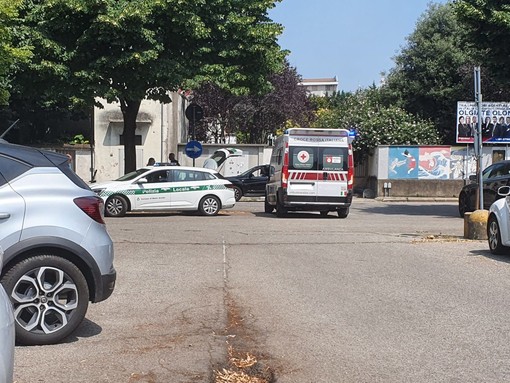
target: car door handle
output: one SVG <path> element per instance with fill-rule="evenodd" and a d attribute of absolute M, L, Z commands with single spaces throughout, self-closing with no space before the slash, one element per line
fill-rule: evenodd
<path fill-rule="evenodd" d="M 10 218 L 10 213 L 0 213 L 0 219 L 5 219 Z"/>

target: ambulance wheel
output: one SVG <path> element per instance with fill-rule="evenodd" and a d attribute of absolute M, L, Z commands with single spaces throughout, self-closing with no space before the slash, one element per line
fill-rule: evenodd
<path fill-rule="evenodd" d="M 272 213 L 274 209 L 274 207 L 270 204 L 268 203 L 267 199 L 267 195 L 265 196 L 264 205 L 264 212 L 267 213 Z"/>
<path fill-rule="evenodd" d="M 340 218 L 346 218 L 348 216 L 349 212 L 349 208 L 340 208 L 336 210 L 339 217 Z"/>
<path fill-rule="evenodd" d="M 276 216 L 280 218 L 283 217 L 285 217 L 287 214 L 287 208 L 286 210 L 282 204 L 281 204 L 279 200 L 277 200 L 276 207 Z"/>

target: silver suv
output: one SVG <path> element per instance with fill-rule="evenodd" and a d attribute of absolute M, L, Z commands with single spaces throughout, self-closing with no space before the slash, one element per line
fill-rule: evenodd
<path fill-rule="evenodd" d="M 20 344 L 49 344 L 58 342 L 71 333 L 83 321 L 89 302 L 99 302 L 109 297 L 114 289 L 116 274 L 113 264 L 113 244 L 103 221 L 104 203 L 69 167 L 66 155 L 10 144 L 0 143 L 0 246 L 4 253 L 3 267 L 0 279 L 14 307 L 16 342 Z"/>

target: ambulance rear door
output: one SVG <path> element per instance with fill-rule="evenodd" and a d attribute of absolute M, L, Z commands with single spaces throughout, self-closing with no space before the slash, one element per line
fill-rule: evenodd
<path fill-rule="evenodd" d="M 318 202 L 334 202 L 327 197 L 346 197 L 348 193 L 348 156 L 349 154 L 348 147 L 343 146 L 325 147 L 320 146 L 318 152 L 318 162 L 317 160 L 318 169 L 317 190 Z"/>
<path fill-rule="evenodd" d="M 288 178 L 287 195 L 292 196 L 299 196 L 303 197 L 302 202 L 316 202 L 318 173 L 317 169 L 318 163 L 318 147 L 304 144 L 302 145 L 295 145 L 289 146 L 289 151 L 288 156 L 289 160 L 288 167 Z"/>
<path fill-rule="evenodd" d="M 289 147 L 289 178 L 287 192 L 288 196 L 300 196 L 307 197 L 304 201 L 313 202 L 332 203 L 339 202 L 335 198 L 346 197 L 348 193 L 348 156 L 349 154 L 347 146 L 304 146 L 298 145 Z"/>

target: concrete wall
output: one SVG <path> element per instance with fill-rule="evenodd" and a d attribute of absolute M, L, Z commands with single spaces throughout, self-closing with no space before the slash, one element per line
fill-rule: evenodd
<path fill-rule="evenodd" d="M 364 186 L 370 189 L 367 194 L 379 197 L 387 196 L 400 197 L 434 197 L 443 198 L 457 197 L 462 187 L 467 183 L 470 175 L 476 174 L 476 160 L 471 146 L 381 146 L 376 149 L 375 154 L 369 161 L 368 180 L 364 180 Z M 494 162 L 510 158 L 510 149 L 506 146 L 484 146 L 481 164 L 482 170 Z M 407 150 L 415 156 L 410 159 L 402 154 Z"/>
<path fill-rule="evenodd" d="M 426 197 L 445 198 L 458 197 L 460 191 L 465 183 L 463 180 L 409 180 L 381 179 L 377 179 L 377 185 L 376 196 L 381 197 L 387 196 L 392 197 Z M 391 185 L 391 188 L 384 189 L 385 184 L 387 185 Z"/>

